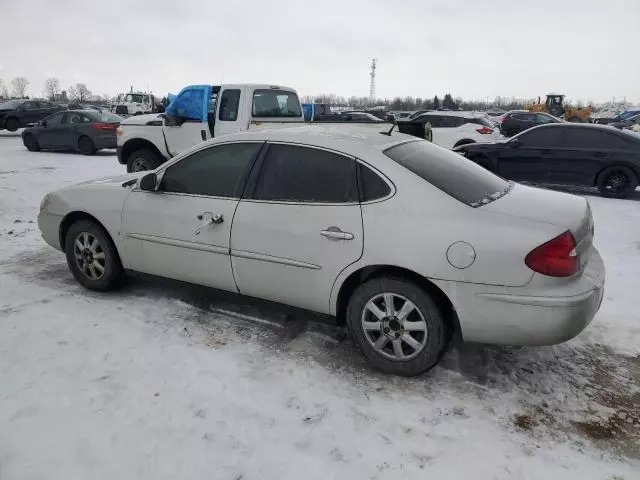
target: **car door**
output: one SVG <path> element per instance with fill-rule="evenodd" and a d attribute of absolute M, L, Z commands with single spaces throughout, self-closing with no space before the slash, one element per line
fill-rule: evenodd
<path fill-rule="evenodd" d="M 41 120 L 42 124 L 36 129 L 36 137 L 41 147 L 46 148 L 59 148 L 62 143 L 61 137 L 66 127 L 67 117 L 67 112 L 60 112 L 45 118 L 46 119 Z"/>
<path fill-rule="evenodd" d="M 436 115 L 423 114 L 419 119 L 425 124 L 430 124 L 431 128 L 431 132 L 432 136 L 431 141 L 436 144 L 441 145 L 439 142 L 444 141 L 442 130 L 440 127 L 442 116 Z"/>
<path fill-rule="evenodd" d="M 157 191 L 149 192 L 135 188 L 127 198 L 122 211 L 122 234 L 124 238 L 124 259 L 129 268 L 141 272 L 237 292 L 232 272 L 229 254 L 229 241 L 234 214 L 251 167 L 264 142 L 242 142 L 212 145 L 196 151 L 160 169 L 157 174 L 160 179 Z"/>
<path fill-rule="evenodd" d="M 455 144 L 461 137 L 460 127 L 463 125 L 464 121 L 461 117 L 453 116 L 443 116 L 435 115 L 432 117 L 437 118 L 437 127 L 431 131 L 433 131 L 433 143 L 449 149 L 453 148 Z"/>
<path fill-rule="evenodd" d="M 239 88 L 226 88 L 218 94 L 219 103 L 215 127 L 215 135 L 220 136 L 238 132 L 240 128 L 239 122 L 240 118 L 240 113 L 245 108 L 243 102 L 246 101 L 246 95 L 242 95 L 243 91 Z"/>
<path fill-rule="evenodd" d="M 334 282 L 342 270 L 360 258 L 363 248 L 363 233 L 361 208 L 357 196 L 356 162 L 353 157 L 327 150 L 301 145 L 272 143 L 262 161 L 257 164 L 247 187 L 247 195 L 238 205 L 231 235 L 231 254 L 234 274 L 240 293 L 325 313 L 329 313 L 329 297 Z"/>
<path fill-rule="evenodd" d="M 163 133 L 167 148 L 171 156 L 175 156 L 210 138 L 211 134 L 208 122 L 209 110 L 213 108 L 211 101 L 212 87 L 208 85 L 195 85 L 184 88 L 171 102 L 166 111 L 166 115 L 163 119 Z"/>
<path fill-rule="evenodd" d="M 542 126 L 525 131 L 512 138 L 498 154 L 498 174 L 505 178 L 522 181 L 539 182 L 547 182 L 551 178 L 549 173 L 557 161 L 563 137 L 563 129 L 556 126 Z"/>
<path fill-rule="evenodd" d="M 590 126 L 571 125 L 566 127 L 565 142 L 561 157 L 555 166 L 552 173 L 554 182 L 566 184 L 585 185 L 592 186 L 597 175 L 614 159 L 628 148 L 626 142 L 615 133 L 606 132 L 599 128 Z"/>

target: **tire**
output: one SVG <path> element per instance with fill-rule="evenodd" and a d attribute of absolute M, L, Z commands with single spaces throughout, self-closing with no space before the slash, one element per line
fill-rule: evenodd
<path fill-rule="evenodd" d="M 146 149 L 141 149 L 133 152 L 129 155 L 127 162 L 127 170 L 129 173 L 156 169 L 162 162 L 153 151 Z"/>
<path fill-rule="evenodd" d="M 13 117 L 9 118 L 5 121 L 5 129 L 11 132 L 13 132 L 17 131 L 19 127 L 19 123 L 17 119 Z"/>
<path fill-rule="evenodd" d="M 72 224 L 66 235 L 65 242 L 65 252 L 68 265 L 75 279 L 84 287 L 90 290 L 101 291 L 111 290 L 117 286 L 123 274 L 123 268 L 116 248 L 108 234 L 100 225 L 88 220 L 79 220 Z"/>
<path fill-rule="evenodd" d="M 633 194 L 638 184 L 638 179 L 636 175 L 630 168 L 623 166 L 613 166 L 603 170 L 597 177 L 597 187 L 602 196 L 613 198 L 626 198 Z"/>
<path fill-rule="evenodd" d="M 24 140 L 24 144 L 29 151 L 34 152 L 40 151 L 40 146 L 36 138 L 33 134 L 29 134 L 25 136 Z"/>
<path fill-rule="evenodd" d="M 357 288 L 350 298 L 346 313 L 346 323 L 355 344 L 369 361 L 373 367 L 383 372 L 403 376 L 415 376 L 423 373 L 435 366 L 446 350 L 448 343 L 448 331 L 442 314 L 431 296 L 425 291 L 412 282 L 402 278 L 388 277 L 380 277 L 368 281 Z M 407 301 L 414 307 L 403 322 L 397 318 Z M 394 314 L 389 317 L 385 311 L 385 296 L 391 294 Z M 378 309 L 377 317 L 369 306 L 372 302 Z M 405 341 L 407 335 L 411 337 L 413 346 Z M 381 337 L 387 340 L 379 342 L 382 347 L 375 348 Z M 395 349 L 399 343 L 400 351 Z M 412 330 L 403 330 L 409 326 Z"/>
<path fill-rule="evenodd" d="M 95 144 L 90 138 L 86 136 L 81 136 L 78 141 L 78 149 L 82 154 L 90 156 L 95 154 L 96 150 Z"/>

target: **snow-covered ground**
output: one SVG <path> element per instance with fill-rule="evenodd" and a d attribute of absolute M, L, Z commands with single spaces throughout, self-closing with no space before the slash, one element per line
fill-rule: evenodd
<path fill-rule="evenodd" d="M 90 157 L 61 153 L 32 153 L 25 150 L 19 136 L 0 132 L 0 479 L 154 479 L 404 479 L 421 478 L 508 479 L 639 479 L 640 473 L 640 316 L 637 300 L 640 289 L 640 199 L 621 201 L 589 196 L 596 220 L 596 241 L 607 266 L 606 296 L 602 309 L 590 327 L 574 341 L 548 348 L 507 348 L 467 345 L 452 350 L 439 366 L 423 377 L 405 380 L 372 372 L 342 333 L 311 318 L 293 318 L 280 309 L 211 291 L 163 282 L 133 281 L 117 293 L 97 294 L 81 289 L 68 272 L 63 255 L 42 242 L 35 221 L 41 197 L 48 191 L 91 178 L 123 172 L 112 151 Z"/>

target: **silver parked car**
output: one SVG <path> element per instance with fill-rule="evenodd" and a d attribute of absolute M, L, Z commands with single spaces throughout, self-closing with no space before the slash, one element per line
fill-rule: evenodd
<path fill-rule="evenodd" d="M 499 344 L 542 345 L 562 342 L 580 333 L 597 313 L 603 295 L 604 265 L 593 243 L 593 218 L 585 198 L 507 182 L 457 154 L 414 137 L 364 126 L 326 126 L 314 125 L 236 134 L 205 142 L 152 171 L 89 182 L 45 195 L 38 221 L 45 241 L 66 254 L 70 271 L 83 286 L 93 290 L 111 290 L 126 270 L 162 276 L 278 302 L 336 316 L 339 323 L 345 323 L 358 347 L 377 369 L 401 375 L 417 375 L 436 365 L 454 334 L 465 340 Z"/>

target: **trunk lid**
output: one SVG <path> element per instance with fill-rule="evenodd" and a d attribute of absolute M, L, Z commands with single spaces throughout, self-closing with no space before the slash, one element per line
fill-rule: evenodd
<path fill-rule="evenodd" d="M 577 242 L 576 251 L 580 259 L 580 266 L 582 271 L 589 259 L 593 238 L 593 219 L 590 207 L 586 199 L 580 196 L 517 184 L 516 183 L 509 193 L 495 201 L 481 207 L 484 210 L 511 216 L 555 225 L 563 231 L 570 230 Z"/>

